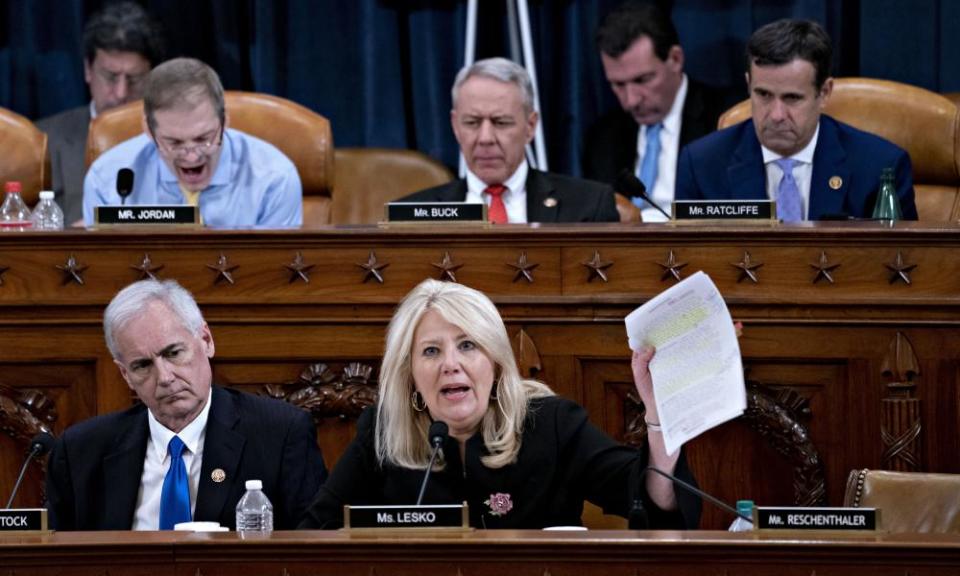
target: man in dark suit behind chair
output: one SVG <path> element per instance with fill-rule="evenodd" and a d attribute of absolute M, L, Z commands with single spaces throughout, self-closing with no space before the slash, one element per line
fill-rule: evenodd
<path fill-rule="evenodd" d="M 327 475 L 310 415 L 284 402 L 212 386 L 213 337 L 193 297 L 174 281 L 143 280 L 128 286 L 114 297 L 104 315 L 105 340 L 123 377 L 142 403 L 127 410 L 97 417 L 69 427 L 57 441 L 49 460 L 47 482 L 51 528 L 58 530 L 146 530 L 171 529 L 175 523 L 192 520 L 217 522 L 235 529 L 235 506 L 245 491 L 245 480 L 259 479 L 274 508 L 274 528 L 293 529 Z"/>
<path fill-rule="evenodd" d="M 688 145 L 681 154 L 678 172 L 677 199 L 771 199 L 777 202 L 778 217 L 784 221 L 816 220 L 843 217 L 870 217 L 875 203 L 882 171 L 886 168 L 893 168 L 903 219 L 917 220 L 910 158 L 904 150 L 877 136 L 856 129 L 821 113 L 832 92 L 833 80 L 830 76 L 832 47 L 826 32 L 815 21 L 781 20 L 758 29 L 750 38 L 747 48 L 748 70 L 746 74 L 752 109 L 752 119 L 714 133 Z"/>
<path fill-rule="evenodd" d="M 596 42 L 606 78 L 621 106 L 600 118 L 587 132 L 584 143 L 583 168 L 585 177 L 615 185 L 622 170 L 632 171 L 645 184 L 648 193 L 656 203 L 668 212 L 674 197 L 677 163 L 680 149 L 688 143 L 714 131 L 719 117 L 725 109 L 725 98 L 721 92 L 690 79 L 684 72 L 685 56 L 676 30 L 667 14 L 651 3 L 628 0 L 606 15 L 596 33 Z M 663 221 L 666 217 L 639 198 L 633 201 L 641 208 L 643 220 L 647 222 Z"/>
<path fill-rule="evenodd" d="M 558 222 L 618 222 L 619 218 L 612 189 L 607 185 L 537 170 L 529 166 L 525 157 L 525 147 L 534 137 L 538 116 L 534 109 L 532 84 L 526 70 L 514 62 L 501 58 L 493 58 L 475 62 L 458 73 L 452 91 L 453 107 L 451 119 L 453 130 L 468 167 L 467 178 L 414 193 L 400 200 L 404 202 L 456 202 L 487 203 L 490 221 L 497 223 Z"/>

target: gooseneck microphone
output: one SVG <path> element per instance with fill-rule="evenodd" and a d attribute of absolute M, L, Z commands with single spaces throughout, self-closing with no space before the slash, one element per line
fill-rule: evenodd
<path fill-rule="evenodd" d="M 639 180 L 633 172 L 628 169 L 623 169 L 616 178 L 615 185 L 616 190 L 632 198 L 639 198 L 645 201 L 662 214 L 669 220 L 673 220 L 671 216 L 651 199 L 643 182 Z"/>
<path fill-rule="evenodd" d="M 10 508 L 23 480 L 25 473 L 30 462 L 34 459 L 47 453 L 52 447 L 55 440 L 49 432 L 43 431 L 32 437 L 30 450 L 23 464 L 11 494 L 6 504 L 5 508 Z"/>
<path fill-rule="evenodd" d="M 434 421 L 429 428 L 428 435 L 432 449 L 431 457 L 422 482 L 416 503 L 417 507 L 421 504 L 432 469 L 439 451 L 449 436 L 449 429 L 447 423 L 440 421 Z"/>
<path fill-rule="evenodd" d="M 121 204 L 125 204 L 126 198 L 132 193 L 134 184 L 134 171 L 128 168 L 121 168 L 117 174 L 116 189 L 117 193 L 121 198 Z"/>
<path fill-rule="evenodd" d="M 695 495 L 707 501 L 737 517 L 752 523 L 753 519 L 748 516 L 740 514 L 735 508 L 713 496 L 686 482 L 664 471 L 652 466 L 647 466 L 639 475 L 642 481 L 648 472 L 652 472 L 670 480 L 674 485 L 682 488 L 686 491 Z"/>

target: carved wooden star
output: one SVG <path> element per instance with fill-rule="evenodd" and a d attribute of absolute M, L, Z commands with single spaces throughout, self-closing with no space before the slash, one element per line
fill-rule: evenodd
<path fill-rule="evenodd" d="M 464 264 L 458 264 L 454 263 L 449 253 L 450 252 L 445 252 L 440 263 L 432 263 L 432 266 L 440 270 L 441 270 L 440 280 L 457 282 L 455 274 L 457 270 L 461 268 Z"/>
<path fill-rule="evenodd" d="M 892 284 L 899 280 L 901 280 L 908 285 L 912 284 L 910 276 L 910 272 L 917 267 L 917 264 L 905 264 L 902 256 L 902 252 L 898 250 L 895 261 L 892 264 L 888 263 L 883 264 L 892 272 L 888 283 Z"/>
<path fill-rule="evenodd" d="M 9 267 L 5 266 L 0 266 L 0 286 L 4 285 L 3 284 L 3 274 L 9 270 Z"/>
<path fill-rule="evenodd" d="M 130 268 L 140 272 L 139 280 L 143 280 L 149 278 L 153 280 L 157 280 L 156 273 L 160 272 L 164 267 L 164 265 L 154 265 L 149 254 L 145 253 L 139 265 L 135 266 L 131 265 Z"/>
<path fill-rule="evenodd" d="M 539 266 L 539 263 L 529 263 L 527 253 L 522 251 L 516 263 L 506 263 L 516 270 L 513 280 L 513 282 L 516 282 L 523 278 L 529 283 L 533 283 L 533 270 Z"/>
<path fill-rule="evenodd" d="M 66 285 L 71 282 L 75 282 L 80 285 L 84 285 L 84 281 L 81 274 L 89 267 L 78 262 L 74 255 L 71 253 L 64 265 L 56 265 L 57 269 L 61 270 L 64 274 L 62 285 Z"/>
<path fill-rule="evenodd" d="M 582 265 L 586 266 L 589 270 L 588 283 L 593 281 L 595 278 L 599 278 L 604 282 L 608 282 L 606 270 L 613 265 L 613 262 L 606 262 L 602 261 L 598 250 L 596 250 L 591 260 L 587 262 L 582 262 Z"/>
<path fill-rule="evenodd" d="M 295 282 L 298 278 L 308 284 L 310 283 L 309 272 L 316 266 L 312 264 L 306 264 L 301 253 L 303 252 L 297 251 L 292 262 L 283 266 L 291 273 L 289 283 Z"/>
<path fill-rule="evenodd" d="M 818 283 L 822 279 L 826 279 L 829 283 L 833 284 L 834 280 L 832 273 L 835 269 L 839 268 L 842 264 L 829 264 L 829 261 L 825 251 L 821 251 L 818 264 L 810 264 L 811 268 L 818 270 L 812 284 Z"/>
<path fill-rule="evenodd" d="M 206 268 L 218 272 L 214 282 L 216 286 L 221 280 L 225 280 L 232 285 L 235 283 L 232 274 L 235 270 L 239 268 L 239 265 L 230 265 L 226 256 L 222 253 L 220 253 L 216 264 L 206 264 Z"/>
<path fill-rule="evenodd" d="M 748 277 L 755 284 L 759 282 L 758 274 L 756 271 L 764 265 L 762 262 L 753 262 L 750 253 L 745 250 L 741 261 L 737 263 L 731 263 L 731 266 L 738 268 L 741 271 L 737 281 L 739 283 Z"/>
<path fill-rule="evenodd" d="M 372 278 L 376 280 L 379 284 L 384 284 L 384 278 L 380 271 L 389 266 L 389 263 L 379 263 L 375 255 L 374 251 L 370 250 L 367 263 L 357 264 L 356 265 L 364 269 L 365 273 L 363 283 L 365 283 Z"/>
<path fill-rule="evenodd" d="M 676 258 L 673 250 L 670 249 L 666 262 L 662 263 L 656 263 L 663 269 L 663 273 L 661 277 L 661 282 L 666 280 L 672 276 L 676 281 L 680 281 L 682 279 L 680 271 L 689 264 L 685 262 L 678 262 Z"/>

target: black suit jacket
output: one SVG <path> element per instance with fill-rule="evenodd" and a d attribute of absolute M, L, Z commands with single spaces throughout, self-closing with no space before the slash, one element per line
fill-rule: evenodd
<path fill-rule="evenodd" d="M 634 170 L 637 159 L 637 141 L 639 126 L 630 114 L 618 107 L 604 116 L 588 130 L 583 151 L 583 173 L 586 178 L 614 184 L 622 169 Z M 723 93 L 688 78 L 687 95 L 682 113 L 680 144 L 681 149 L 688 143 L 716 130 L 718 118 L 726 109 Z"/>
<path fill-rule="evenodd" d="M 37 121 L 36 126 L 48 135 L 48 147 L 51 164 L 52 183 L 55 194 L 55 200 L 64 212 L 64 225 L 69 226 L 83 218 L 82 209 L 83 182 L 86 171 L 85 162 L 85 152 L 90 121 L 90 106 L 86 104 Z"/>
<path fill-rule="evenodd" d="M 264 491 L 274 505 L 274 525 L 276 529 L 294 529 L 327 474 L 316 440 L 316 430 L 309 414 L 287 403 L 214 386 L 206 430 L 200 479 L 194 514 L 195 521 L 215 521 L 234 530 L 236 504 L 245 492 L 245 480 L 262 479 Z M 47 494 L 51 528 L 58 530 L 130 530 L 132 525 L 149 436 L 146 406 L 140 404 L 125 411 L 99 416 L 70 427 L 56 442 L 49 460 L 47 478 Z M 222 469 L 227 477 L 222 483 L 214 482 L 211 475 L 215 469 Z"/>
<path fill-rule="evenodd" d="M 526 183 L 527 207 L 527 222 L 551 223 L 604 222 L 619 222 L 619 217 L 612 188 L 607 185 L 562 175 L 544 172 L 530 168 Z M 465 179 L 458 179 L 446 184 L 416 192 L 400 199 L 399 202 L 462 202 L 466 199 L 467 187 Z"/>

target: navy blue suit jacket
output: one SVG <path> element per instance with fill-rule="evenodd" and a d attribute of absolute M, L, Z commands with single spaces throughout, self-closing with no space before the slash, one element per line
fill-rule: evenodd
<path fill-rule="evenodd" d="M 808 214 L 808 220 L 846 216 L 858 218 L 871 217 L 880 183 L 881 169 L 889 167 L 894 168 L 896 186 L 904 219 L 917 220 L 910 158 L 904 150 L 877 136 L 859 130 L 825 115 L 821 115 L 819 136 L 814 154 Z M 681 153 L 678 168 L 676 200 L 766 199 L 766 177 L 761 148 L 751 119 L 689 143 Z M 839 176 L 841 184 L 838 189 L 832 189 L 829 182 Z"/>
<path fill-rule="evenodd" d="M 236 504 L 245 492 L 245 480 L 259 478 L 274 507 L 274 529 L 294 529 L 326 477 L 327 473 L 316 440 L 316 429 L 308 413 L 284 402 L 214 386 L 206 429 L 198 491 L 193 519 L 197 521 L 215 521 L 234 530 Z M 51 528 L 58 530 L 130 530 L 132 525 L 149 436 L 146 406 L 139 404 L 127 410 L 93 418 L 70 427 L 56 442 L 49 460 L 47 478 L 47 493 Z M 224 470 L 226 477 L 222 482 L 214 482 L 211 473 L 216 469 Z"/>

